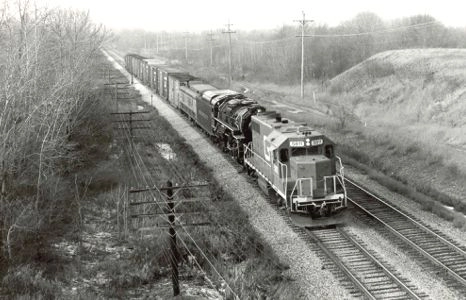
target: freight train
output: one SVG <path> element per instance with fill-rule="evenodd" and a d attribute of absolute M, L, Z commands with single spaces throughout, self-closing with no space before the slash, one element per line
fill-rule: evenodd
<path fill-rule="evenodd" d="M 259 185 L 263 191 L 276 197 L 290 212 L 307 214 L 313 217 L 329 216 L 347 207 L 347 202 L 343 170 L 340 158 L 335 155 L 335 144 L 326 136 L 304 124 L 283 118 L 279 112 L 268 111 L 256 101 L 238 92 L 227 89 L 220 89 L 188 73 L 169 67 L 163 60 L 146 58 L 136 54 L 127 54 L 125 58 L 125 66 L 129 73 L 138 78 L 162 98 L 167 101 L 205 132 L 222 150 L 231 154 L 247 171 L 250 176 L 257 176 Z"/>

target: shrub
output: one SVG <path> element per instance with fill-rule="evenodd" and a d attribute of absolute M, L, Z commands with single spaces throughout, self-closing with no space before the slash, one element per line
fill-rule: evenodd
<path fill-rule="evenodd" d="M 395 70 L 393 65 L 389 62 L 378 61 L 368 60 L 365 65 L 365 69 L 367 74 L 370 78 L 377 78 L 386 77 L 395 74 Z"/>
<path fill-rule="evenodd" d="M 454 227 L 459 228 L 464 228 L 466 225 L 466 217 L 461 213 L 454 213 L 454 217 L 453 222 Z"/>
<path fill-rule="evenodd" d="M 3 284 L 7 291 L 11 295 L 27 295 L 35 299 L 45 298 L 46 299 L 54 299 L 60 296 L 60 289 L 57 282 L 51 281 L 44 278 L 41 271 L 35 269 L 29 265 L 23 265 L 13 270 L 9 270 L 7 274 L 3 279 Z"/>
<path fill-rule="evenodd" d="M 428 200 L 424 201 L 421 205 L 421 209 L 425 211 L 431 212 L 433 211 L 433 207 L 435 202 L 431 200 Z"/>
<path fill-rule="evenodd" d="M 446 208 L 441 204 L 438 202 L 434 202 L 433 208 L 432 212 L 435 214 L 448 221 L 453 221 L 454 217 L 454 212 Z"/>

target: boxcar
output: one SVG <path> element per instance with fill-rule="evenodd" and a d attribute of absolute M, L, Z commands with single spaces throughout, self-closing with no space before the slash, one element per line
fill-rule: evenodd
<path fill-rule="evenodd" d="M 135 76 L 140 79 L 142 79 L 143 73 L 143 60 L 146 59 L 146 58 L 137 54 L 129 54 L 125 56 L 125 60 L 126 68 Z"/>
<path fill-rule="evenodd" d="M 196 107 L 197 97 L 197 93 L 186 86 L 181 86 L 179 89 L 179 109 L 188 116 L 192 120 L 197 120 L 197 111 Z"/>
<path fill-rule="evenodd" d="M 202 80 L 196 77 L 186 73 L 177 73 L 175 74 L 170 74 L 168 77 L 168 100 L 174 107 L 178 108 L 180 99 L 180 88 L 188 86 L 190 84 L 198 83 L 202 83 Z"/>
<path fill-rule="evenodd" d="M 169 98 L 170 87 L 169 86 L 169 76 L 177 74 L 182 75 L 180 74 L 188 75 L 188 73 L 186 72 L 181 71 L 181 70 L 169 67 L 160 67 L 158 70 L 158 83 L 159 89 L 158 94 L 167 101 Z"/>
<path fill-rule="evenodd" d="M 197 118 L 196 121 L 198 125 L 206 131 L 209 135 L 213 135 L 212 124 L 212 111 L 211 107 L 210 102 L 202 98 L 202 94 L 207 91 L 217 90 L 217 88 L 209 84 L 201 83 L 197 84 L 189 84 L 189 88 L 197 94 L 196 103 L 196 114 Z"/>
<path fill-rule="evenodd" d="M 166 66 L 166 64 L 165 60 L 160 59 L 156 58 L 152 58 L 150 59 L 145 59 L 145 60 L 147 64 L 145 83 L 151 87 L 152 89 L 156 90 L 157 84 L 157 67 Z"/>

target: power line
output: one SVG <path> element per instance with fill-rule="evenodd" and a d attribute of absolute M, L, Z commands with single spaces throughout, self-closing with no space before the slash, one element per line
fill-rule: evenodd
<path fill-rule="evenodd" d="M 130 151 L 134 154 L 130 157 L 133 157 L 142 177 L 142 181 L 144 181 L 147 186 L 148 181 L 144 174 L 148 174 L 151 181 L 153 181 L 152 174 L 149 172 L 144 172 L 143 167 L 147 171 L 149 170 L 138 151 L 132 147 L 131 147 Z M 224 281 L 228 288 L 235 297 L 235 299 L 239 299 L 228 283 L 221 275 L 215 267 L 207 257 L 203 250 L 199 246 L 194 239 L 184 227 L 181 223 L 180 226 L 186 233 L 199 251 L 202 255 L 209 263 L 214 272 Z M 131 145 L 132 142 L 128 130 L 123 131 Z M 148 190 L 153 194 L 156 190 L 159 194 L 161 193 L 160 189 L 156 188 L 154 192 L 152 189 Z M 172 256 L 167 260 L 174 264 L 173 257 Z M 206 273 L 200 266 L 196 261 L 197 264 L 204 274 Z M 158 208 L 162 209 L 161 205 L 156 201 L 154 202 L 160 207 Z M 173 280 L 178 281 L 178 279 L 174 276 Z M 186 247 L 185 242 L 180 239 L 183 243 Z"/>
<path fill-rule="evenodd" d="M 372 31 L 356 33 L 338 34 L 318 34 L 306 35 L 303 37 L 326 37 L 330 38 L 337 37 L 350 37 L 359 36 L 370 35 L 394 32 L 401 30 L 412 28 L 423 27 L 428 27 L 431 25 L 436 24 L 441 22 L 438 21 L 434 21 L 430 22 L 422 23 L 412 25 L 402 26 L 390 28 L 385 29 L 376 31 Z"/>

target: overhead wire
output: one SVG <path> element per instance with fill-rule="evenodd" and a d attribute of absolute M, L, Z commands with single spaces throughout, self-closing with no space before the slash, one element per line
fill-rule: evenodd
<path fill-rule="evenodd" d="M 142 163 L 144 169 L 148 170 L 148 169 L 138 151 L 137 152 L 134 148 L 132 149 L 134 161 L 136 162 L 137 166 L 141 173 L 139 174 L 145 174 L 143 173 L 149 174 L 149 175 L 153 180 L 151 173 L 149 172 L 144 172 L 143 168 L 141 166 Z M 129 133 L 129 129 L 125 130 L 125 134 L 130 144 L 131 143 L 132 143 L 131 137 Z M 168 255 L 168 261 L 170 262 L 177 263 L 174 259 L 172 255 Z M 202 250 L 197 245 L 194 240 L 193 241 L 196 245 L 199 251 L 205 256 L 205 255 Z M 148 181 L 143 175 L 142 179 L 146 184 L 147 187 L 148 185 Z M 229 286 L 225 279 L 220 275 L 220 278 Z M 160 204 L 155 201 L 161 210 L 163 211 L 163 209 Z M 154 189 L 160 193 L 162 192 L 156 187 Z M 201 267 L 202 272 L 206 275 L 205 269 L 204 271 Z M 154 190 L 148 190 L 153 194 Z M 217 270 L 213 267 L 217 274 L 219 274 Z M 141 164 L 137 161 L 139 157 Z M 164 255 L 167 256 L 167 254 Z"/>
<path fill-rule="evenodd" d="M 123 147 L 125 154 L 126 152 L 126 157 L 133 174 L 135 180 L 138 181 L 138 174 L 145 174 L 141 172 L 140 173 L 136 172 L 134 164 L 136 163 L 140 170 L 140 167 L 138 163 L 135 159 L 133 143 L 132 138 L 129 131 L 130 130 L 128 126 L 124 125 L 124 127 L 122 131 L 125 136 L 127 142 L 125 147 Z M 163 253 L 164 257 L 167 262 L 171 262 L 172 258 L 167 248 L 165 248 L 157 254 Z M 124 119 L 123 115 L 120 116 L 120 122 Z M 126 146 L 129 145 L 129 147 Z"/>
<path fill-rule="evenodd" d="M 424 27 L 428 27 L 435 24 L 440 23 L 439 21 L 431 21 L 433 22 L 429 22 L 397 27 L 389 28 L 381 30 L 370 31 L 364 32 L 351 33 L 339 34 L 307 34 L 303 36 L 306 37 L 323 37 L 327 38 L 344 37 L 349 37 L 362 36 L 379 34 L 395 32 L 401 30 L 413 28 Z"/>

